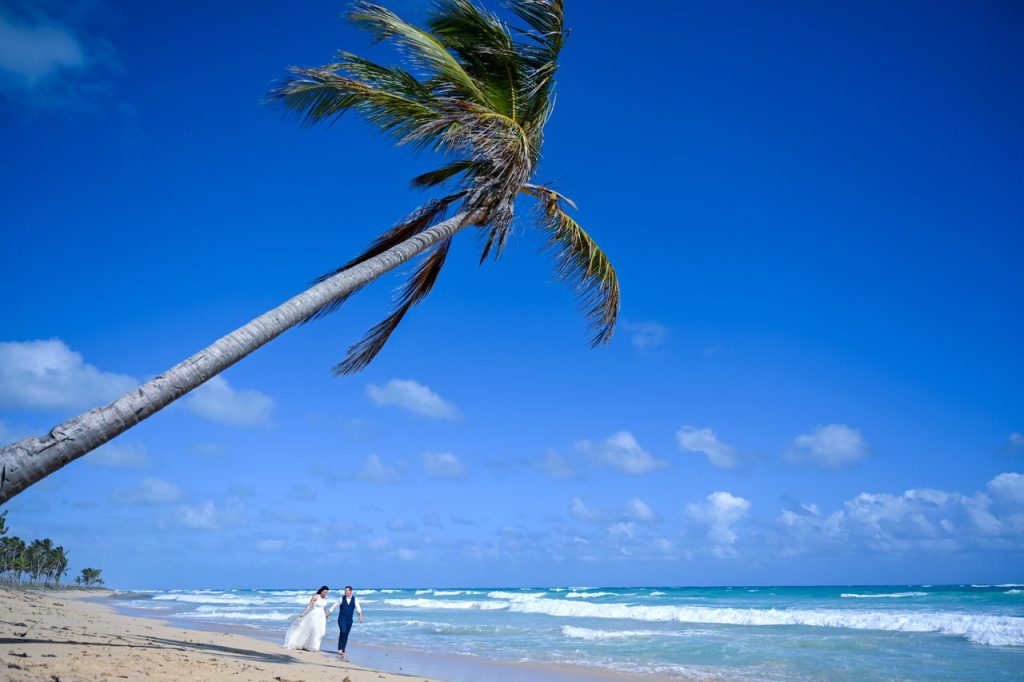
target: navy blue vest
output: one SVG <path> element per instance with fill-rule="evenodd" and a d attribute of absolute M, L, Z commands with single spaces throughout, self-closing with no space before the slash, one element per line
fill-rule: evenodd
<path fill-rule="evenodd" d="M 339 620 L 343 620 L 352 621 L 355 610 L 356 598 L 354 594 L 347 604 L 344 597 L 342 597 L 339 607 Z"/>

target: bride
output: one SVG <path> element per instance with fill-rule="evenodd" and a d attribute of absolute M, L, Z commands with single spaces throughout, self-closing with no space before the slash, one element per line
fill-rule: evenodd
<path fill-rule="evenodd" d="M 322 586 L 311 598 L 305 610 L 290 626 L 287 631 L 284 642 L 285 647 L 291 649 L 302 649 L 316 651 L 320 650 L 320 643 L 326 632 L 326 618 L 324 608 L 327 602 L 328 586 Z"/>

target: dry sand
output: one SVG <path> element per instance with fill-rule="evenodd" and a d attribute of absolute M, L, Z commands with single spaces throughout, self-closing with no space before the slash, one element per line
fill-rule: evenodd
<path fill-rule="evenodd" d="M 94 591 L 28 591 L 0 589 L 0 679 L 15 682 L 30 680 L 61 682 L 128 680 L 239 680 L 293 682 L 381 682 L 420 682 L 426 678 L 371 670 L 343 662 L 324 653 L 286 650 L 273 643 L 234 634 L 178 629 L 151 618 L 138 618 L 118 614 L 108 607 L 87 599 L 103 595 Z"/>

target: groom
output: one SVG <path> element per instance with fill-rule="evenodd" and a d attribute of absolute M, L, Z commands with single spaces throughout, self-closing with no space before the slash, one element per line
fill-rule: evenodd
<path fill-rule="evenodd" d="M 358 614 L 359 623 L 362 623 L 363 619 L 361 608 L 357 598 L 353 594 L 352 586 L 346 586 L 344 589 L 344 594 L 338 602 L 328 609 L 326 615 L 329 617 L 334 608 L 338 608 L 339 613 L 338 622 L 340 630 L 340 634 L 338 644 L 338 652 L 341 657 L 344 658 L 349 635 L 353 626 L 353 615 Z"/>

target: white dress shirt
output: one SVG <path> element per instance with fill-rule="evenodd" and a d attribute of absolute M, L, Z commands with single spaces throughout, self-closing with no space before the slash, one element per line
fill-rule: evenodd
<path fill-rule="evenodd" d="M 357 597 L 353 593 L 351 599 L 354 600 L 356 613 L 361 617 L 362 616 L 361 607 Z M 343 602 L 346 599 L 343 595 L 338 601 L 333 604 L 329 610 L 332 612 L 337 608 L 341 606 Z"/>

